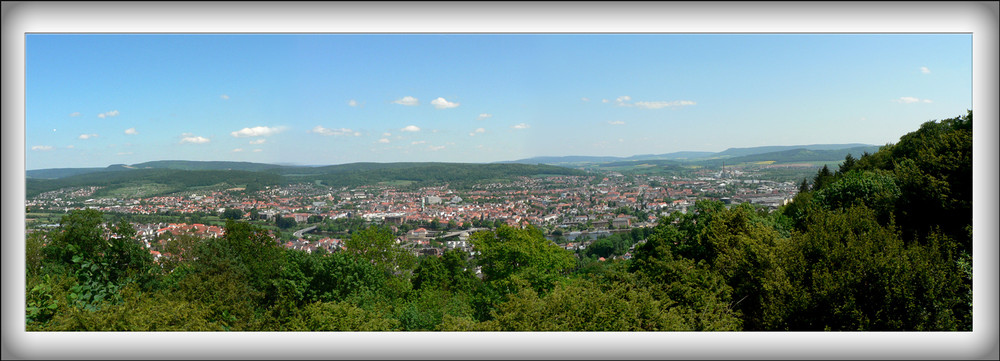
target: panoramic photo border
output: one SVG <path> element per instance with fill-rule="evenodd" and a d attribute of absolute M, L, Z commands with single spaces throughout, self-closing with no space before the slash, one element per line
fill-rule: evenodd
<path fill-rule="evenodd" d="M 3 2 L 3 34 L 3 230 L 3 358 L 85 359 L 206 358 L 247 359 L 386 359 L 716 359 L 720 358 L 757 359 L 863 358 L 870 359 L 988 359 L 997 357 L 998 219 L 997 187 L 998 165 L 998 24 L 996 2 L 836 3 L 398 3 L 34 3 Z M 105 333 L 53 333 L 24 331 L 24 197 L 25 193 L 24 86 L 25 33 L 107 33 L 687 33 L 969 33 L 973 35 L 973 103 L 980 122 L 974 124 L 974 259 L 974 328 L 972 332 L 748 332 L 714 333 L 674 332 L 650 333 L 572 332 L 479 333 L 457 332 L 333 333 Z"/>

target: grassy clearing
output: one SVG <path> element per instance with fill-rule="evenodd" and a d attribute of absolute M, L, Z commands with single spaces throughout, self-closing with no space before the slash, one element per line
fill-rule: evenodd
<path fill-rule="evenodd" d="M 378 182 L 379 185 L 402 187 L 408 186 L 414 183 L 415 183 L 415 181 L 407 180 L 389 180 L 391 181 L 386 181 Z"/>
<path fill-rule="evenodd" d="M 108 196 L 120 198 L 132 198 L 147 197 L 159 194 L 168 193 L 175 190 L 173 187 L 163 184 L 155 183 L 142 183 L 144 184 L 130 185 L 113 189 L 109 189 L 105 192 Z"/>

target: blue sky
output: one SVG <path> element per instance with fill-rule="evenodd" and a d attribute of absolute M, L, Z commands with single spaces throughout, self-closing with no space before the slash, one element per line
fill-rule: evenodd
<path fill-rule="evenodd" d="M 538 156 L 659 154 L 680 151 L 721 151 L 731 147 L 833 143 L 891 144 L 926 121 L 954 117 L 972 108 L 972 36 L 967 34 L 822 35 L 818 34 L 604 34 L 486 34 L 164 35 L 65 35 L 33 34 L 26 35 L 26 168 L 96 167 L 168 159 L 241 161 L 319 165 L 369 161 L 493 162 Z"/>

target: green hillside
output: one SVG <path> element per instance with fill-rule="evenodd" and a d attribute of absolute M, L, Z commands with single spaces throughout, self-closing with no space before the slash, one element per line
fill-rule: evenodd
<path fill-rule="evenodd" d="M 45 192 L 72 187 L 96 186 L 103 187 L 94 196 L 124 196 L 130 194 L 146 196 L 178 192 L 189 188 L 225 184 L 232 186 L 244 186 L 252 190 L 272 185 L 318 181 L 327 186 L 339 187 L 369 185 L 387 182 L 417 186 L 438 185 L 448 183 L 455 187 L 462 187 L 485 181 L 509 180 L 523 176 L 550 175 L 585 175 L 583 171 L 547 165 L 501 164 L 425 163 L 359 163 L 321 167 L 283 167 L 263 168 L 264 164 L 227 162 L 188 162 L 167 161 L 144 163 L 148 165 L 162 167 L 216 167 L 222 165 L 242 166 L 248 168 L 260 168 L 260 171 L 235 170 L 185 170 L 161 168 L 134 169 L 127 171 L 113 172 L 103 171 L 77 175 L 56 179 L 36 179 L 30 178 L 26 180 L 26 197 L 31 198 Z"/>

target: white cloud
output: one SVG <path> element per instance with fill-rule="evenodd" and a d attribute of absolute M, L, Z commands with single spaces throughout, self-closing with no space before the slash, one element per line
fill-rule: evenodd
<path fill-rule="evenodd" d="M 408 106 L 415 106 L 419 104 L 419 103 L 418 99 L 411 96 L 406 96 L 404 97 L 396 100 L 391 103 L 393 103 Z"/>
<path fill-rule="evenodd" d="M 390 140 L 386 138 L 382 138 L 378 140 L 378 143 L 389 143 L 390 141 Z"/>
<path fill-rule="evenodd" d="M 282 127 L 277 127 L 258 126 L 250 128 L 244 128 L 240 130 L 231 132 L 232 137 L 253 137 L 268 136 L 273 135 L 279 133 L 285 129 Z"/>
<path fill-rule="evenodd" d="M 254 149 L 253 152 L 262 152 L 262 149 Z"/>
<path fill-rule="evenodd" d="M 134 127 L 127 129 L 124 132 L 125 134 L 130 135 L 134 135 L 138 134 L 138 133 Z"/>
<path fill-rule="evenodd" d="M 260 138 L 252 140 L 248 143 L 253 145 L 262 144 L 266 142 L 266 139 L 262 138 Z"/>
<path fill-rule="evenodd" d="M 223 94 L 219 96 L 221 97 L 220 98 L 224 100 L 229 100 L 230 98 L 227 94 Z"/>
<path fill-rule="evenodd" d="M 348 105 L 352 107 L 356 107 L 358 104 L 358 102 L 356 100 L 352 99 L 348 101 Z"/>
<path fill-rule="evenodd" d="M 607 99 L 602 99 L 602 103 L 609 103 L 609 100 Z"/>
<path fill-rule="evenodd" d="M 72 149 L 76 147 L 73 145 L 69 145 L 65 148 Z"/>
<path fill-rule="evenodd" d="M 203 137 L 190 135 L 190 133 L 185 133 L 186 135 L 181 139 L 180 143 L 188 143 L 201 144 L 210 142 L 210 139 Z"/>
<path fill-rule="evenodd" d="M 901 97 L 898 99 L 893 100 L 893 102 L 901 103 L 903 104 L 918 103 L 922 102 L 923 103 L 931 103 L 934 101 L 927 99 L 921 99 L 913 97 Z"/>
<path fill-rule="evenodd" d="M 481 113 L 477 118 L 477 120 L 483 120 L 489 118 L 490 118 L 494 115 L 486 113 Z"/>
<path fill-rule="evenodd" d="M 120 111 L 114 110 L 103 113 L 101 113 L 97 115 L 98 117 L 103 119 L 107 117 L 112 117 L 117 116 L 121 113 L 118 112 Z"/>
<path fill-rule="evenodd" d="M 71 117 L 76 117 L 81 115 L 81 113 L 79 112 L 74 112 L 69 115 Z"/>
<path fill-rule="evenodd" d="M 98 134 L 94 134 L 93 133 L 89 134 L 82 134 L 78 136 L 78 139 L 85 140 L 98 137 Z"/>
<path fill-rule="evenodd" d="M 241 148 L 235 148 L 237 149 L 233 149 L 232 152 L 243 152 L 243 149 Z"/>
<path fill-rule="evenodd" d="M 477 134 L 481 134 L 486 132 L 487 131 L 483 128 L 478 128 L 469 134 L 470 136 L 474 136 Z"/>
<path fill-rule="evenodd" d="M 658 101 L 650 102 L 642 101 L 634 103 L 634 105 L 641 108 L 652 109 L 658 109 L 666 107 L 672 107 L 693 105 L 697 104 L 695 102 L 686 100 L 681 100 L 679 101 Z"/>
<path fill-rule="evenodd" d="M 53 147 L 52 146 L 44 145 L 38 145 L 30 147 L 33 150 L 44 151 L 48 151 L 53 149 Z"/>
<path fill-rule="evenodd" d="M 426 143 L 426 141 L 422 141 L 422 140 L 420 141 L 415 141 L 411 142 L 411 145 L 415 145 L 422 144 Z"/>
<path fill-rule="evenodd" d="M 582 97 L 581 100 L 581 101 L 588 102 L 590 101 L 590 99 L 586 97 Z"/>
<path fill-rule="evenodd" d="M 624 121 L 618 120 L 616 121 L 609 121 L 608 124 L 615 125 L 624 125 L 625 123 Z"/>
<path fill-rule="evenodd" d="M 452 102 L 448 102 L 447 100 L 442 97 L 440 97 L 431 101 L 431 103 L 435 108 L 439 109 L 443 109 L 454 108 L 459 106 L 459 103 Z"/>
<path fill-rule="evenodd" d="M 441 145 L 443 146 L 429 146 L 429 149 L 433 151 L 437 151 L 440 150 L 445 149 L 445 146 Z"/>
<path fill-rule="evenodd" d="M 388 137 L 392 135 L 392 134 L 388 132 L 385 132 L 381 135 L 384 137 Z"/>
<path fill-rule="evenodd" d="M 926 67 L 921 67 L 920 69 L 922 73 L 927 74 L 928 74 L 932 72 Z"/>
<path fill-rule="evenodd" d="M 401 129 L 400 130 L 400 131 L 407 132 L 416 132 L 420 131 L 420 128 L 414 125 L 409 125 Z"/>
<path fill-rule="evenodd" d="M 522 123 L 512 126 L 512 128 L 517 129 L 526 129 L 530 127 L 528 124 L 524 123 Z"/>

